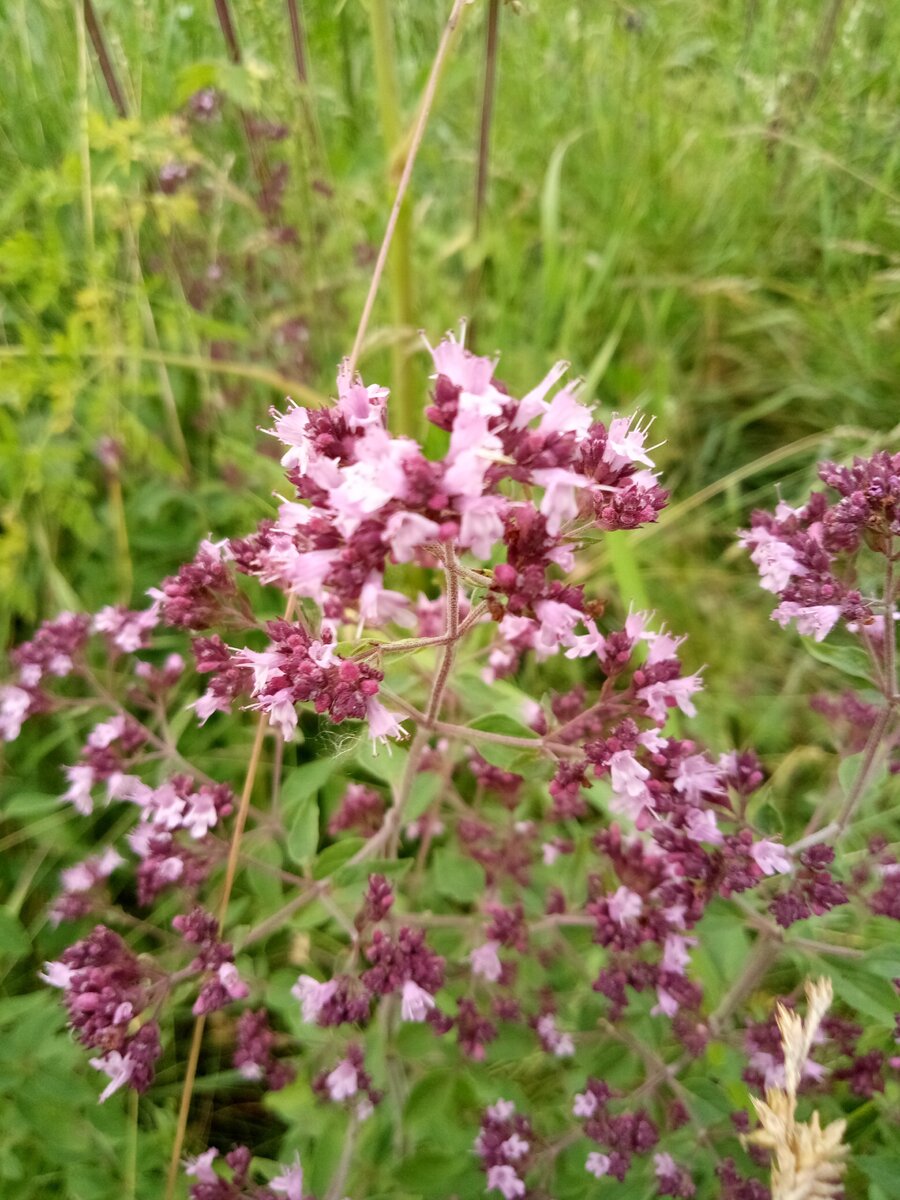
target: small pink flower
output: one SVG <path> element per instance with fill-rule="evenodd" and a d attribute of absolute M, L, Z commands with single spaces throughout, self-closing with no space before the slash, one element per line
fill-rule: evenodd
<path fill-rule="evenodd" d="M 315 1023 L 323 1006 L 330 1000 L 337 988 L 337 983 L 333 981 L 321 982 L 308 975 L 301 975 L 291 990 L 291 994 L 300 1001 L 302 1009 L 302 1017 L 305 1023 Z"/>
<path fill-rule="evenodd" d="M 403 739 L 406 735 L 406 731 L 400 722 L 401 714 L 391 712 L 375 698 L 371 697 L 367 702 L 367 717 L 369 728 L 369 735 L 373 743 L 378 742 L 386 743 L 388 739 Z"/>
<path fill-rule="evenodd" d="M 212 1168 L 212 1163 L 220 1152 L 213 1146 L 200 1155 L 185 1160 L 185 1174 L 196 1178 L 200 1184 L 215 1184 L 219 1178 Z"/>
<path fill-rule="evenodd" d="M 586 1171 L 599 1179 L 607 1175 L 611 1165 L 611 1160 L 609 1156 L 598 1152 L 593 1152 L 588 1155 L 585 1165 Z"/>
<path fill-rule="evenodd" d="M 785 847 L 771 840 L 762 840 L 752 845 L 750 853 L 759 868 L 767 876 L 791 872 L 791 858 Z"/>
<path fill-rule="evenodd" d="M 349 1060 L 343 1059 L 338 1065 L 326 1078 L 325 1082 L 331 1099 L 336 1102 L 352 1097 L 358 1090 L 358 1077 L 356 1068 Z"/>
<path fill-rule="evenodd" d="M 101 1093 L 98 1102 L 102 1103 L 129 1081 L 134 1065 L 129 1058 L 116 1051 L 111 1051 L 101 1057 L 90 1059 L 90 1065 L 106 1074 L 110 1081 Z"/>
<path fill-rule="evenodd" d="M 593 1092 L 580 1093 L 575 1095 L 572 1112 L 574 1116 L 582 1118 L 589 1118 L 593 1116 L 597 1109 L 598 1104 L 597 1099 Z"/>
<path fill-rule="evenodd" d="M 401 1015 L 403 1020 L 415 1022 L 423 1022 L 426 1018 L 427 1012 L 435 1007 L 435 1002 L 431 994 L 411 980 L 407 980 L 403 985 L 402 991 Z"/>
<path fill-rule="evenodd" d="M 643 901 L 639 895 L 625 886 L 620 886 L 614 894 L 608 899 L 608 906 L 611 919 L 622 925 L 638 918 L 643 910 Z"/>
<path fill-rule="evenodd" d="M 495 941 L 488 941 L 483 945 L 474 949 L 469 955 L 473 974 L 481 977 L 490 982 L 496 982 L 502 974 L 502 963 L 498 955 L 499 943 Z"/>
<path fill-rule="evenodd" d="M 504 1164 L 492 1166 L 487 1173 L 487 1184 L 488 1190 L 496 1190 L 500 1191 L 505 1200 L 513 1200 L 517 1197 L 525 1196 L 526 1185 L 511 1166 Z"/>
<path fill-rule="evenodd" d="M 284 1169 L 283 1173 L 269 1181 L 269 1188 L 275 1192 L 285 1196 L 287 1200 L 303 1200 L 303 1171 L 300 1160 L 299 1153 L 296 1153 L 293 1165 Z"/>

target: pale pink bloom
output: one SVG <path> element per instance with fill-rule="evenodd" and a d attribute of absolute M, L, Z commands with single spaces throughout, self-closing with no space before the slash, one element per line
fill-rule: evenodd
<path fill-rule="evenodd" d="M 200 792 L 190 797 L 188 808 L 183 819 L 183 826 L 195 840 L 202 838 L 217 824 L 218 816 L 212 796 L 208 793 Z"/>
<path fill-rule="evenodd" d="M 569 638 L 569 645 L 564 657 L 571 659 L 587 657 L 594 655 L 602 655 L 606 646 L 606 639 L 599 631 L 594 620 L 588 619 L 583 622 L 588 631 L 585 635 L 574 635 Z"/>
<path fill-rule="evenodd" d="M 486 1110 L 488 1117 L 492 1120 L 500 1122 L 508 1120 L 516 1111 L 514 1102 L 503 1099 L 498 1099 L 495 1103 Z"/>
<path fill-rule="evenodd" d="M 567 645 L 571 642 L 575 627 L 584 620 L 584 614 L 567 604 L 552 600 L 540 600 L 534 606 L 534 611 L 540 622 L 536 646 L 537 651 L 544 650 L 551 653 L 556 651 L 560 645 Z"/>
<path fill-rule="evenodd" d="M 507 502 L 504 498 L 496 496 L 478 496 L 470 497 L 462 496 L 455 505 L 461 516 L 458 540 L 460 547 L 470 549 L 477 558 L 489 559 L 495 545 L 502 537 L 504 529 L 502 516 L 507 507 Z"/>
<path fill-rule="evenodd" d="M 5 741 L 13 741 L 18 737 L 27 714 L 31 701 L 29 693 L 22 689 L 12 685 L 0 687 L 0 737 Z"/>
<path fill-rule="evenodd" d="M 367 1120 L 374 1111 L 374 1106 L 366 1095 L 363 1095 L 356 1104 L 355 1113 L 356 1121 L 361 1122 Z"/>
<path fill-rule="evenodd" d="M 549 842 L 544 842 L 541 847 L 543 864 L 547 866 L 552 866 L 560 856 L 560 851 L 557 846 Z"/>
<path fill-rule="evenodd" d="M 552 537 L 558 534 L 563 524 L 577 516 L 578 504 L 576 489 L 584 486 L 584 477 L 566 469 L 553 467 L 537 469 L 532 472 L 533 483 L 545 490 L 540 505 L 540 512 L 546 519 L 548 532 Z"/>
<path fill-rule="evenodd" d="M 654 1155 L 654 1169 L 658 1179 L 668 1176 L 678 1175 L 679 1171 L 672 1156 L 667 1153 L 658 1153 Z"/>
<path fill-rule="evenodd" d="M 61 880 L 66 891 L 72 893 L 87 891 L 101 879 L 106 878 L 125 861 L 114 848 L 109 848 L 98 856 L 92 856 L 84 862 L 65 869 L 61 873 Z"/>
<path fill-rule="evenodd" d="M 403 1020 L 418 1022 L 424 1021 L 429 1010 L 435 1008 L 435 1002 L 431 994 L 411 980 L 407 980 L 403 985 L 402 991 L 401 1014 Z"/>
<path fill-rule="evenodd" d="M 103 1072 L 108 1076 L 110 1081 L 99 1096 L 99 1103 L 103 1103 L 116 1091 L 125 1085 L 129 1080 L 134 1069 L 134 1065 L 127 1055 L 123 1055 L 117 1051 L 111 1051 L 101 1057 L 88 1060 L 91 1066 Z"/>
<path fill-rule="evenodd" d="M 124 716 L 118 715 L 96 725 L 88 737 L 86 744 L 92 748 L 99 749 L 106 748 L 121 737 L 126 727 L 126 720 Z"/>
<path fill-rule="evenodd" d="M 607 1175 L 609 1171 L 611 1163 L 610 1157 L 604 1154 L 597 1152 L 591 1152 L 588 1156 L 585 1165 L 586 1171 L 599 1179 Z"/>
<path fill-rule="evenodd" d="M 65 766 L 63 770 L 69 782 L 69 787 L 61 797 L 62 801 L 71 803 L 81 815 L 89 815 L 93 809 L 93 801 L 91 792 L 95 782 L 93 767 L 88 764 L 78 764 L 71 766 Z"/>
<path fill-rule="evenodd" d="M 114 1012 L 112 1022 L 115 1025 L 119 1025 L 128 1024 L 132 1019 L 134 1015 L 134 1009 L 131 1002 L 125 1001 L 118 1005 Z"/>
<path fill-rule="evenodd" d="M 351 430 L 382 423 L 386 400 L 389 394 L 389 389 L 376 385 L 365 386 L 359 376 L 352 378 L 349 367 L 349 361 L 345 359 L 341 364 L 337 377 L 338 394 L 339 398 L 337 406 Z"/>
<path fill-rule="evenodd" d="M 114 606 L 107 606 L 98 612 L 92 621 L 92 630 L 109 634 L 114 645 L 124 653 L 133 653 L 144 646 L 146 634 L 156 627 L 159 622 L 158 606 L 154 605 L 143 612 L 120 611 Z"/>
<path fill-rule="evenodd" d="M 647 706 L 650 716 L 658 722 L 664 722 L 667 718 L 670 701 L 687 716 L 692 717 L 696 716 L 696 708 L 690 698 L 695 693 L 702 690 L 702 683 L 699 672 L 693 675 L 668 681 L 651 684 L 638 690 L 637 695 Z"/>
<path fill-rule="evenodd" d="M 519 616 L 506 613 L 499 623 L 498 630 L 502 637 L 511 642 L 524 637 L 530 642 L 539 628 L 536 622 L 526 616 Z"/>
<path fill-rule="evenodd" d="M 572 1111 L 574 1116 L 582 1118 L 590 1118 L 596 1112 L 598 1104 L 597 1099 L 593 1092 L 580 1093 L 575 1095 Z"/>
<path fill-rule="evenodd" d="M 292 693 L 288 687 L 280 690 L 271 697 L 267 697 L 261 704 L 253 707 L 260 708 L 267 712 L 270 726 L 278 730 L 283 740 L 287 742 L 293 739 L 298 723 L 298 717 Z"/>
<path fill-rule="evenodd" d="M 664 630 L 648 638 L 649 646 L 647 656 L 647 665 L 653 665 L 676 657 L 680 645 L 687 639 L 683 636 L 675 638 Z"/>
<path fill-rule="evenodd" d="M 185 1174 L 197 1179 L 199 1183 L 209 1184 L 216 1182 L 219 1178 L 211 1165 L 214 1159 L 218 1157 L 219 1151 L 213 1147 L 199 1155 L 185 1160 Z"/>
<path fill-rule="evenodd" d="M 499 359 L 477 356 L 464 347 L 465 327 L 463 324 L 459 342 L 451 331 L 434 348 L 425 340 L 432 357 L 437 375 L 443 375 L 456 386 L 469 393 L 478 394 L 486 391 L 491 385 L 493 374 Z"/>
<path fill-rule="evenodd" d="M 351 1097 L 358 1091 L 358 1077 L 356 1069 L 349 1060 L 343 1059 L 338 1065 L 326 1078 L 325 1083 L 332 1101 L 339 1102 Z"/>
<path fill-rule="evenodd" d="M 669 740 L 661 735 L 658 730 L 654 729 L 643 731 L 638 737 L 638 743 L 654 754 L 663 750 L 667 747 Z"/>
<path fill-rule="evenodd" d="M 793 548 L 766 529 L 759 527 L 741 533 L 738 544 L 750 550 L 750 556 L 760 573 L 760 586 L 773 593 L 779 593 L 785 589 L 793 577 L 805 575 L 807 570 L 797 561 Z"/>
<path fill-rule="evenodd" d="M 804 606 L 794 602 L 782 601 L 770 616 L 784 628 L 792 618 L 796 620 L 798 632 L 803 636 L 812 636 L 817 643 L 823 641 L 842 615 L 840 606 L 830 605 Z"/>
<path fill-rule="evenodd" d="M 656 990 L 657 996 L 657 1004 L 650 1009 L 651 1015 L 664 1015 L 670 1018 L 674 1017 L 679 1009 L 679 1004 L 677 1000 L 671 993 L 661 986 L 658 986 Z"/>
<path fill-rule="evenodd" d="M 510 1162 L 514 1162 L 528 1153 L 529 1148 L 529 1143 L 519 1136 L 515 1132 L 507 1140 L 503 1142 L 499 1148 L 499 1152 Z"/>
<path fill-rule="evenodd" d="M 540 434 L 546 436 L 553 434 L 575 433 L 578 441 L 582 440 L 592 424 L 592 414 L 589 408 L 579 402 L 571 386 L 563 387 L 553 398 L 542 416 L 537 428 Z M 581 476 L 581 485 L 584 486 L 585 478 Z"/>
<path fill-rule="evenodd" d="M 209 689 L 201 695 L 197 700 L 189 704 L 186 708 L 194 710 L 201 726 L 216 712 L 230 712 L 231 704 L 227 697 L 218 696 Z"/>
<path fill-rule="evenodd" d="M 569 363 L 561 359 L 553 365 L 540 383 L 528 392 L 521 400 L 512 423 L 513 428 L 524 428 L 535 416 L 542 416 L 549 410 L 550 406 L 545 399 L 547 394 L 569 368 Z"/>
<path fill-rule="evenodd" d="M 488 430 L 488 417 L 472 410 L 467 410 L 461 407 L 454 421 L 443 479 L 444 490 L 451 496 L 480 497 L 483 491 L 485 474 L 491 462 L 502 456 L 502 444 L 499 438 Z"/>
<path fill-rule="evenodd" d="M 379 626 L 391 623 L 395 623 L 408 627 L 415 625 L 415 615 L 411 612 L 408 599 L 404 594 L 384 587 L 383 577 L 373 572 L 361 589 L 359 601 L 359 618 L 361 625 Z"/>
<path fill-rule="evenodd" d="M 623 812 L 633 820 L 637 820 L 644 808 L 651 806 L 652 798 L 645 782 L 650 776 L 650 772 L 638 762 L 631 751 L 623 750 L 613 754 L 609 761 L 611 783 L 614 799 L 610 806 L 615 812 Z"/>
<path fill-rule="evenodd" d="M 766 876 L 770 876 L 776 874 L 791 872 L 791 860 L 788 850 L 782 845 L 770 840 L 762 840 L 751 845 L 750 853 L 753 859 Z"/>
<path fill-rule="evenodd" d="M 651 631 L 646 627 L 654 614 L 640 611 L 635 612 L 630 610 L 624 624 L 624 630 L 629 639 L 635 643 L 640 640 L 644 640 L 651 644 L 659 635 Z"/>
<path fill-rule="evenodd" d="M 569 544 L 559 544 L 551 549 L 547 554 L 547 558 L 552 562 L 559 566 L 563 573 L 568 574 L 574 569 L 575 561 L 575 554 L 574 547 Z"/>
<path fill-rule="evenodd" d="M 504 1164 L 492 1166 L 487 1173 L 487 1189 L 500 1191 L 505 1200 L 513 1200 L 517 1197 L 525 1196 L 526 1185 L 511 1166 Z"/>
<path fill-rule="evenodd" d="M 303 1200 L 303 1171 L 300 1160 L 299 1153 L 295 1153 L 295 1162 L 290 1166 L 285 1168 L 282 1174 L 273 1178 L 268 1185 L 271 1190 L 285 1196 L 287 1200 Z"/>
<path fill-rule="evenodd" d="M 616 891 L 608 900 L 608 908 L 611 919 L 622 925 L 639 917 L 643 909 L 643 902 L 641 896 L 623 885 L 619 887 Z"/>
<path fill-rule="evenodd" d="M 655 465 L 643 448 L 649 426 L 641 428 L 640 422 L 632 428 L 633 417 L 619 417 L 611 420 L 608 431 L 607 442 L 602 458 L 614 469 L 618 469 L 630 463 L 641 463 L 651 468 Z"/>
<path fill-rule="evenodd" d="M 302 1010 L 302 1019 L 307 1023 L 315 1023 L 321 1010 L 334 994 L 338 984 L 334 981 L 321 982 L 308 975 L 301 975 L 291 990 L 291 994 L 300 1001 Z"/>
<path fill-rule="evenodd" d="M 500 978 L 502 971 L 502 963 L 498 955 L 499 943 L 492 940 L 472 950 L 469 956 L 473 974 L 483 978 L 490 982 L 495 982 Z"/>
<path fill-rule="evenodd" d="M 244 999 L 249 993 L 249 987 L 240 977 L 237 969 L 234 963 L 227 962 L 220 965 L 217 973 L 219 981 L 232 999 Z"/>
<path fill-rule="evenodd" d="M 698 842 L 705 842 L 711 845 L 717 845 L 723 843 L 723 836 L 717 825 L 715 814 L 709 810 L 703 809 L 694 809 L 689 814 L 686 821 L 686 829 L 691 838 Z"/>
<path fill-rule="evenodd" d="M 317 510 L 308 505 L 283 499 L 278 509 L 278 519 L 274 528 L 278 532 L 293 535 L 297 530 L 309 524 Z"/>
<path fill-rule="evenodd" d="M 690 804 L 695 805 L 700 803 L 704 795 L 720 791 L 721 787 L 718 764 L 712 763 L 704 754 L 695 754 L 687 757 L 680 762 L 674 781 L 674 789 L 683 795 Z"/>
<path fill-rule="evenodd" d="M 680 975 L 684 975 L 687 966 L 690 960 L 689 948 L 697 943 L 696 939 L 674 935 L 670 935 L 665 939 L 662 966 L 665 971 Z"/>
<path fill-rule="evenodd" d="M 394 560 L 399 563 L 411 562 L 417 550 L 426 543 L 436 541 L 441 527 L 435 522 L 414 512 L 400 511 L 391 515 L 385 524 L 384 539 L 390 547 Z"/>
<path fill-rule="evenodd" d="M 400 722 L 402 714 L 391 712 L 373 696 L 367 700 L 367 718 L 369 729 L 369 735 L 373 743 L 379 741 L 386 744 L 387 739 L 401 739 L 408 735 Z"/>
<path fill-rule="evenodd" d="M 44 982 L 53 987 L 66 988 L 71 980 L 72 969 L 62 962 L 56 961 L 49 961 L 44 963 L 44 971 L 39 973 L 38 977 Z"/>
<path fill-rule="evenodd" d="M 308 471 L 311 447 L 308 436 L 309 415 L 307 411 L 288 398 L 290 406 L 284 415 L 272 408 L 271 413 L 275 420 L 275 429 L 267 431 L 278 439 L 289 448 L 281 459 L 281 465 L 287 469 L 296 467 L 303 475 Z"/>
<path fill-rule="evenodd" d="M 311 598 L 317 601 L 324 599 L 324 580 L 332 567 L 338 551 L 332 549 L 298 552 L 289 537 L 283 541 L 276 540 L 272 547 L 263 553 L 263 570 L 260 577 L 263 583 L 276 584 L 287 587 L 297 596 Z"/>
<path fill-rule="evenodd" d="M 147 808 L 152 810 L 149 814 L 154 824 L 171 831 L 181 827 L 185 806 L 185 801 L 176 791 L 172 783 L 164 783 L 152 792 Z"/>

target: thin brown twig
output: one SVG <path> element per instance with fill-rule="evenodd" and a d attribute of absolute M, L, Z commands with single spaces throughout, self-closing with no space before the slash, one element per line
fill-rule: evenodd
<path fill-rule="evenodd" d="M 128 107 L 107 46 L 100 20 L 91 0 L 82 0 L 86 27 L 97 58 L 98 64 L 111 100 L 119 117 L 124 120 L 128 115 Z"/>

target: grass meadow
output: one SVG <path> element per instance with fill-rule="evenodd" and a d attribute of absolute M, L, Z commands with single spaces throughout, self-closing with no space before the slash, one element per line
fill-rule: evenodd
<path fill-rule="evenodd" d="M 734 542 L 753 507 L 800 499 L 815 481 L 815 462 L 897 447 L 900 433 L 900 6 L 885 0 L 532 0 L 496 4 L 468 5 L 447 61 L 360 362 L 365 381 L 390 384 L 407 430 L 421 433 L 430 362 L 425 346 L 466 317 L 474 349 L 502 354 L 498 375 L 523 389 L 564 358 L 605 413 L 645 413 L 671 503 L 657 526 L 599 540 L 582 572 L 592 591 L 646 609 L 688 638 L 684 661 L 706 670 L 697 732 L 717 747 L 756 747 L 773 777 L 772 828 L 800 826 L 839 763 L 832 729 L 808 704 L 813 693 L 841 690 L 834 654 L 775 628 L 752 566 Z M 4 0 L 0 23 L 0 638 L 11 647 L 57 611 L 132 603 L 194 553 L 200 538 L 237 535 L 273 510 L 273 491 L 283 486 L 268 411 L 287 396 L 315 406 L 333 396 L 336 364 L 349 351 L 447 6 L 438 0 L 174 1 Z M 65 941 L 46 919 L 61 867 L 90 852 L 92 831 L 58 806 L 61 763 L 74 761 L 80 737 L 64 724 L 30 731 L 8 752 L 0 785 L 0 1191 L 23 1200 L 158 1196 L 153 1153 L 164 1163 L 180 1084 L 176 1069 L 161 1073 L 136 1159 L 136 1106 L 95 1103 L 96 1087 L 36 971 Z M 874 1156 L 897 1117 L 873 1102 L 857 1112 L 855 1134 Z M 885 1169 L 853 1173 L 850 1197 L 890 1200 L 894 1184 Z M 236 1102 L 224 1126 L 265 1130 L 266 1114 Z M 849 977 L 843 999 L 877 1010 L 883 1003 Z M 303 21 L 301 43 L 292 38 L 291 12 Z M 107 832 L 115 816 L 101 812 L 93 825 Z"/>

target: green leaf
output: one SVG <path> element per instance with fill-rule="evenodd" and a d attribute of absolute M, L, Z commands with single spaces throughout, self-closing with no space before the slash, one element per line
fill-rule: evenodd
<path fill-rule="evenodd" d="M 19 919 L 4 909 L 0 909 L 0 953 L 18 956 L 26 955 L 30 948 L 30 942 L 24 927 Z"/>
<path fill-rule="evenodd" d="M 313 868 L 313 875 L 316 880 L 320 880 L 332 875 L 365 844 L 365 839 L 358 837 L 349 837 L 326 848 L 317 858 Z"/>
<path fill-rule="evenodd" d="M 871 665 L 868 655 L 858 644 L 837 644 L 830 642 L 817 642 L 813 639 L 804 637 L 800 639 L 807 652 L 816 660 L 834 668 L 845 675 L 871 683 Z"/>
<path fill-rule="evenodd" d="M 338 768 L 338 760 L 331 758 L 320 758 L 286 770 L 282 782 L 280 794 L 281 804 L 286 817 L 291 818 L 296 810 L 304 807 L 304 801 L 315 796 Z"/>
<path fill-rule="evenodd" d="M 533 740 L 535 744 L 535 751 L 539 752 L 541 743 L 534 732 L 521 722 L 502 713 L 495 712 L 486 714 L 469 723 L 469 728 L 508 736 Z M 478 740 L 476 744 L 478 752 L 487 762 L 504 770 L 511 770 L 511 764 L 529 752 L 526 747 L 510 746 Z"/>
<path fill-rule="evenodd" d="M 880 1025 L 891 1028 L 894 1024 L 896 994 L 892 986 L 887 980 L 866 974 L 861 970 L 855 971 L 852 979 L 832 966 L 830 970 L 836 995 L 853 1009 L 868 1016 Z"/>
<path fill-rule="evenodd" d="M 855 1155 L 853 1161 L 865 1174 L 871 1182 L 885 1188 L 888 1195 L 896 1194 L 895 1189 L 900 1178 L 900 1156 L 888 1154 L 881 1155 Z"/>
<path fill-rule="evenodd" d="M 297 863 L 306 863 L 315 855 L 319 838 L 319 808 L 315 797 L 310 795 L 297 811 L 289 828 L 287 840 L 287 850 L 292 860 Z"/>
<path fill-rule="evenodd" d="M 441 847 L 436 852 L 433 860 L 435 885 L 439 894 L 462 903 L 468 903 L 476 899 L 485 890 L 485 879 L 483 869 L 472 860 L 447 847 Z"/>

